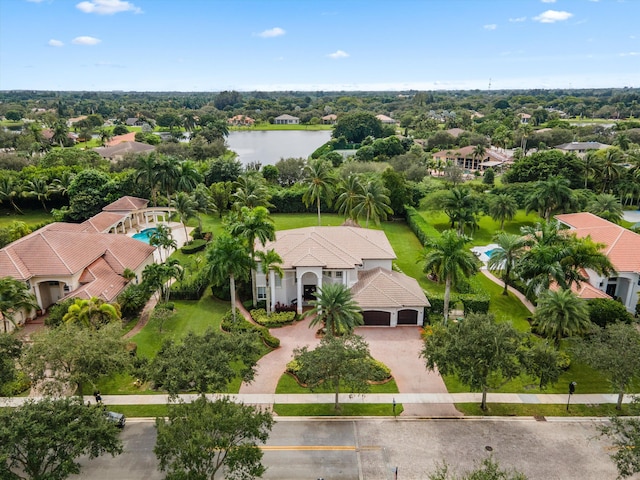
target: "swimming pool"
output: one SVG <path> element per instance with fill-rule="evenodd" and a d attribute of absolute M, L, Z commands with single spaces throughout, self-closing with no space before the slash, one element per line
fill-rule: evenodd
<path fill-rule="evenodd" d="M 487 257 L 491 258 L 494 253 L 502 249 L 499 248 L 495 248 L 484 252 Z"/>
<path fill-rule="evenodd" d="M 153 228 L 149 228 L 145 229 L 138 233 L 134 234 L 132 238 L 143 242 L 149 244 L 150 238 L 157 230 L 154 226 Z"/>

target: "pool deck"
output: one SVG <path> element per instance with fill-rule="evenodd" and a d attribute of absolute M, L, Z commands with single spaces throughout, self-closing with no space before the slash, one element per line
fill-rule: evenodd
<path fill-rule="evenodd" d="M 483 264 L 486 269 L 487 264 L 490 258 L 486 253 L 500 247 L 496 244 L 490 244 L 485 246 L 479 246 L 471 248 L 471 250 L 476 256 Z"/>
<path fill-rule="evenodd" d="M 185 237 L 185 230 L 183 224 L 179 222 L 170 222 L 161 224 L 168 225 L 171 229 L 172 235 L 177 244 L 177 248 L 180 248 L 186 244 L 189 239 L 189 235 L 193 229 L 193 227 L 187 227 L 187 237 Z M 156 228 L 158 224 L 154 223 L 143 223 L 134 228 L 127 231 L 126 235 L 133 238 L 135 234 L 151 228 Z M 169 248 L 171 249 L 163 249 L 163 253 L 162 258 L 165 259 L 169 257 L 176 249 Z M 154 252 L 154 258 L 156 263 L 160 263 L 161 259 L 159 249 Z"/>

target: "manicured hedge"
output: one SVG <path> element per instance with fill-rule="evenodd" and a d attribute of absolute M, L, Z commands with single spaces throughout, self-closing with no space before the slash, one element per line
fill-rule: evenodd
<path fill-rule="evenodd" d="M 429 239 L 438 238 L 441 233 L 428 223 L 424 219 L 415 208 L 407 205 L 405 208 L 405 212 L 407 223 L 422 245 L 425 245 Z"/>
<path fill-rule="evenodd" d="M 195 239 L 185 245 L 180 249 L 183 254 L 193 254 L 201 251 L 206 248 L 207 242 L 203 239 Z"/>
<path fill-rule="evenodd" d="M 271 348 L 278 348 L 280 345 L 280 340 L 270 334 L 267 328 L 252 324 L 245 319 L 239 310 L 236 310 L 237 319 L 234 323 L 231 310 L 224 315 L 222 322 L 222 330 L 229 332 L 257 332 L 265 344 Z"/>
<path fill-rule="evenodd" d="M 261 325 L 268 328 L 274 328 L 292 324 L 296 319 L 296 312 L 273 312 L 268 317 L 265 309 L 259 308 L 250 311 L 252 318 Z"/>
<path fill-rule="evenodd" d="M 465 314 L 470 313 L 488 313 L 490 305 L 490 296 L 484 293 L 474 294 L 460 294 L 452 293 L 450 300 L 450 308 L 458 302 L 462 302 Z M 425 311 L 426 313 L 431 314 L 444 315 L 444 298 L 443 294 L 429 294 L 428 299 L 431 305 Z"/>
<path fill-rule="evenodd" d="M 170 300 L 199 300 L 209 284 L 208 280 L 206 276 L 206 272 L 203 268 L 196 276 L 185 279 L 180 282 L 176 282 L 171 285 L 170 296 Z"/>

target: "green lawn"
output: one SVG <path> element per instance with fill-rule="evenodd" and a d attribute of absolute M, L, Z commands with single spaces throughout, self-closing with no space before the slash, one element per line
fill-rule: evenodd
<path fill-rule="evenodd" d="M 150 358 L 158 351 L 164 339 L 169 338 L 179 339 L 188 332 L 203 333 L 208 328 L 219 329 L 223 315 L 230 309 L 230 302 L 215 299 L 211 294 L 209 289 L 199 301 L 175 301 L 176 315 L 163 323 L 161 332 L 158 321 L 152 320 L 136 335 L 132 339 L 138 346 L 138 355 Z"/>
<path fill-rule="evenodd" d="M 11 208 L 7 208 L 3 205 L 0 209 L 0 228 L 5 227 L 14 221 L 21 221 L 32 227 L 42 223 L 52 221 L 52 217 L 50 213 L 46 212 L 42 209 L 30 210 L 24 210 L 22 215 L 17 213 Z"/>
<path fill-rule="evenodd" d="M 319 388 L 312 391 L 308 388 L 300 385 L 293 376 L 285 373 L 281 376 L 275 394 L 297 394 L 320 393 L 334 393 L 333 389 L 328 387 L 324 388 Z M 400 393 L 394 379 L 382 384 L 371 385 L 369 393 Z M 347 390 L 341 388 L 341 393 L 351 393 Z"/>
<path fill-rule="evenodd" d="M 533 404 L 509 404 L 489 403 L 486 412 L 480 408 L 480 403 L 456 403 L 456 408 L 466 416 L 533 416 L 540 417 L 544 416 L 563 417 L 579 417 L 583 416 L 592 417 L 608 417 L 619 414 L 624 415 L 633 415 L 634 413 L 628 405 L 623 405 L 621 412 L 615 411 L 615 405 L 611 404 L 597 405 L 578 405 L 570 404 L 568 412 L 566 404 L 537 405 Z"/>

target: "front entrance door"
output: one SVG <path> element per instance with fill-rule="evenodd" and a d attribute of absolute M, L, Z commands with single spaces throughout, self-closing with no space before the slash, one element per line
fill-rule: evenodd
<path fill-rule="evenodd" d="M 304 301 L 308 301 L 315 300 L 316 285 L 304 285 L 303 288 L 303 299 Z"/>

